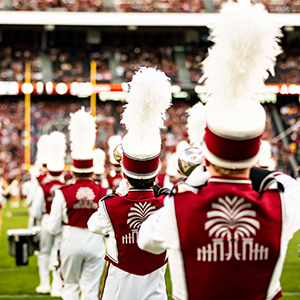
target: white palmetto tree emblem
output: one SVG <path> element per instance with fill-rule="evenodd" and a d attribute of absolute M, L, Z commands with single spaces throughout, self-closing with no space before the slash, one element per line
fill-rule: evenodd
<path fill-rule="evenodd" d="M 138 229 L 141 225 L 148 217 L 151 214 L 156 210 L 156 207 L 150 204 L 152 203 L 149 202 L 139 202 L 134 204 L 130 209 L 131 212 L 128 213 L 128 217 L 127 224 L 129 224 L 129 227 L 134 229 Z"/>
<path fill-rule="evenodd" d="M 95 199 L 95 195 L 92 189 L 88 187 L 80 187 L 77 191 L 76 195 L 76 199 L 79 200 L 86 200 L 93 201 Z"/>
<path fill-rule="evenodd" d="M 250 209 L 251 207 L 251 203 L 245 203 L 244 198 L 238 198 L 238 196 L 234 196 L 232 200 L 227 196 L 223 198 L 219 198 L 217 203 L 213 203 L 212 206 L 213 210 L 208 212 L 207 216 L 210 220 L 205 223 L 205 230 L 209 230 L 209 236 L 215 236 L 216 238 L 220 238 L 227 239 L 229 248 L 226 259 L 230 260 L 232 256 L 232 239 L 234 239 L 234 255 L 236 259 L 240 260 L 240 255 L 238 252 L 238 242 L 239 238 L 248 238 L 252 235 L 256 235 L 256 230 L 260 228 L 260 225 L 258 221 L 254 219 L 256 216 L 256 212 Z"/>

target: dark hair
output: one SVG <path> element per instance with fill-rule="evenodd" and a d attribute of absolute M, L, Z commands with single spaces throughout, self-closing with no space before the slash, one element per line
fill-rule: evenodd
<path fill-rule="evenodd" d="M 74 172 L 73 173 L 75 177 L 80 179 L 85 178 L 91 178 L 93 174 L 93 172 L 86 173 L 82 173 Z"/>
<path fill-rule="evenodd" d="M 148 179 L 135 179 L 128 176 L 127 175 L 127 179 L 131 186 L 138 189 L 148 189 L 153 187 L 155 182 L 155 177 Z"/>

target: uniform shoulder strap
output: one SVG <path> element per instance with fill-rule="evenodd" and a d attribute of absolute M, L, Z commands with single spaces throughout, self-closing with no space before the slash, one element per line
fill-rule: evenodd
<path fill-rule="evenodd" d="M 259 192 L 261 196 L 272 184 L 276 183 L 277 188 L 280 192 L 284 192 L 284 187 L 276 178 L 276 176 L 280 173 L 267 170 L 259 168 L 253 167 L 250 171 L 250 179 L 252 183 L 253 189 L 258 192 Z"/>
<path fill-rule="evenodd" d="M 106 200 L 107 199 L 112 198 L 120 195 L 116 194 L 118 193 L 111 193 L 106 195 L 100 199 L 101 202 Z"/>

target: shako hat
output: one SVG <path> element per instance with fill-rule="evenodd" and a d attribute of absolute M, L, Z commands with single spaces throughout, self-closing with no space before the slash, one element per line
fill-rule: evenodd
<path fill-rule="evenodd" d="M 95 118 L 88 112 L 86 112 L 84 106 L 81 109 L 74 113 L 70 113 L 70 122 L 69 127 L 70 133 L 71 149 L 72 165 L 71 170 L 78 173 L 88 173 L 93 172 L 93 160 L 94 152 L 93 152 L 96 136 L 96 129 Z"/>
<path fill-rule="evenodd" d="M 145 67 L 141 67 L 134 75 L 130 85 L 130 90 L 127 97 L 128 104 L 125 105 L 125 109 L 121 123 L 125 124 L 128 133 L 123 137 L 122 144 L 122 157 L 121 164 L 123 172 L 129 177 L 137 179 L 148 179 L 156 176 L 160 168 L 160 162 L 159 158 L 161 149 L 161 144 L 160 129 L 163 128 L 166 110 L 171 106 L 171 92 L 170 79 L 161 71 L 155 68 Z"/>
<path fill-rule="evenodd" d="M 214 43 L 203 63 L 203 76 L 201 80 L 204 81 L 206 90 L 210 97 L 205 109 L 206 119 L 206 130 L 204 138 L 203 152 L 205 157 L 212 163 L 220 167 L 231 169 L 241 169 L 250 167 L 257 163 L 261 136 L 265 129 L 266 118 L 265 111 L 257 98 L 256 93 L 266 92 L 264 81 L 269 76 L 269 72 L 274 75 L 274 66 L 277 55 L 282 52 L 278 42 L 281 35 L 280 26 L 266 10 L 262 4 L 253 5 L 248 1 L 239 2 L 228 2 L 223 5 L 220 14 L 220 22 L 211 26 L 210 40 Z"/>
<path fill-rule="evenodd" d="M 66 138 L 64 133 L 56 131 L 53 132 L 49 134 L 49 155 L 48 160 L 47 167 L 49 174 L 53 176 L 57 176 L 61 175 L 65 166 L 64 159 L 65 159 L 66 151 Z"/>

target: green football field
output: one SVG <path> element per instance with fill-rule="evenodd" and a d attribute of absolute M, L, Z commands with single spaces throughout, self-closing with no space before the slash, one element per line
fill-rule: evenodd
<path fill-rule="evenodd" d="M 16 266 L 14 257 L 9 256 L 8 251 L 8 241 L 6 233 L 8 229 L 21 228 L 26 228 L 28 219 L 27 208 L 22 206 L 19 208 L 10 208 L 9 205 L 2 210 L 2 226 L 0 238 L 0 300 L 5 299 L 50 299 L 50 295 L 41 296 L 35 293 L 35 289 L 39 282 L 37 263 L 37 259 L 35 255 L 29 257 L 29 266 Z M 283 290 L 283 300 L 300 300 L 300 264 L 297 251 L 300 234 L 298 231 L 290 242 L 284 267 L 281 281 Z M 167 273 L 167 287 L 170 300 L 171 298 L 171 286 L 168 271 Z"/>

